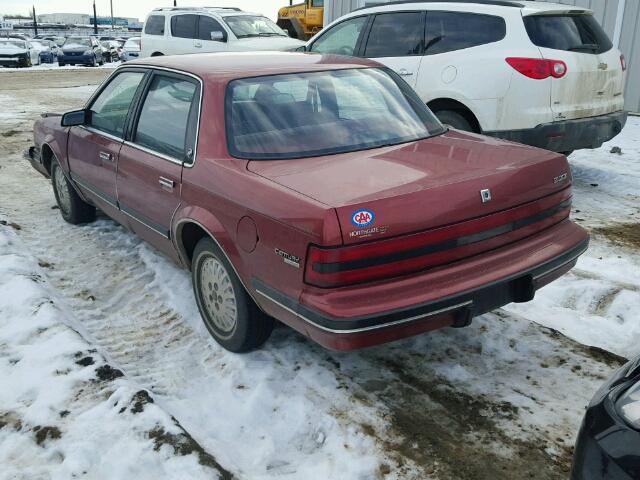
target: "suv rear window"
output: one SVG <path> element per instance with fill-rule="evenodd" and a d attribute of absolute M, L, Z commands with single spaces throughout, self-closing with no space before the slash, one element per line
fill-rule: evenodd
<path fill-rule="evenodd" d="M 536 46 L 559 50 L 589 53 L 604 53 L 612 48 L 612 43 L 595 18 L 589 14 L 580 14 L 576 15 L 534 15 L 525 17 L 524 21 L 527 32 L 531 40 Z"/>
<path fill-rule="evenodd" d="M 506 23 L 502 17 L 480 14 L 457 12 L 428 11 L 427 16 L 425 53 L 428 55 L 448 52 L 496 42 L 502 40 L 506 34 Z"/>
<path fill-rule="evenodd" d="M 164 35 L 165 21 L 165 17 L 162 15 L 153 15 L 147 18 L 144 33 L 150 35 Z"/>

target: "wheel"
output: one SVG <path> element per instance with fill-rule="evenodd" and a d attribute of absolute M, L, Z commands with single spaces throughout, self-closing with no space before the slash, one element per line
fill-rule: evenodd
<path fill-rule="evenodd" d="M 58 66 L 60 67 L 64 67 L 65 65 L 65 63 L 58 61 Z"/>
<path fill-rule="evenodd" d="M 464 131 L 473 132 L 474 130 L 471 125 L 464 116 L 454 111 L 450 110 L 439 110 L 441 111 L 434 112 L 436 116 L 445 126 Z"/>
<path fill-rule="evenodd" d="M 51 175 L 54 193 L 60 212 L 64 220 L 74 225 L 91 222 L 95 219 L 96 211 L 95 207 L 86 203 L 81 199 L 76 191 L 66 178 L 55 157 L 52 161 L 52 170 Z"/>
<path fill-rule="evenodd" d="M 260 311 L 246 291 L 223 253 L 211 238 L 206 237 L 199 241 L 194 250 L 192 269 L 192 281 L 198 307 L 206 327 L 215 340 L 227 350 L 238 353 L 252 350 L 262 345 L 269 337 L 273 328 L 274 320 Z"/>

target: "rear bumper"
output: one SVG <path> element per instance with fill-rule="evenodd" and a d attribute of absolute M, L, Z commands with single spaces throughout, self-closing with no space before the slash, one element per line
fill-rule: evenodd
<path fill-rule="evenodd" d="M 262 281 L 253 278 L 253 286 L 257 299 L 264 310 L 299 329 L 302 324 L 306 333 L 323 346 L 338 350 L 351 350 L 391 341 L 447 326 L 467 326 L 473 317 L 512 302 L 526 302 L 533 298 L 535 291 L 570 270 L 588 246 L 588 235 L 582 228 L 567 220 L 538 234 L 521 241 L 419 274 L 390 281 L 330 290 L 315 289 L 304 291 L 298 300 L 288 297 Z"/>
<path fill-rule="evenodd" d="M 487 135 L 517 142 L 557 152 L 563 152 L 588 148 L 597 148 L 620 133 L 627 121 L 627 112 L 621 111 L 609 114 L 593 117 L 542 124 L 530 129 L 482 132 Z"/>

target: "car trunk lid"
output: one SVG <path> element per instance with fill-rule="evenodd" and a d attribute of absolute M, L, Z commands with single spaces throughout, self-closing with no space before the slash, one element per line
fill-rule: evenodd
<path fill-rule="evenodd" d="M 445 134 L 425 140 L 395 146 L 329 156 L 305 159 L 249 162 L 248 169 L 277 183 L 335 208 L 342 230 L 343 243 L 347 245 L 415 233 L 486 216 L 554 194 L 568 186 L 570 179 L 568 164 L 563 156 L 531 147 L 458 131 L 450 131 Z"/>
<path fill-rule="evenodd" d="M 554 121 L 568 120 L 602 115 L 621 110 L 623 106 L 623 81 L 624 75 L 619 51 L 613 47 L 606 34 L 588 10 L 580 10 L 560 12 L 555 10 L 539 12 L 524 18 L 526 29 L 533 43 L 537 45 L 543 58 L 550 60 L 558 60 L 565 63 L 567 69 L 564 77 L 552 79 L 550 103 Z"/>

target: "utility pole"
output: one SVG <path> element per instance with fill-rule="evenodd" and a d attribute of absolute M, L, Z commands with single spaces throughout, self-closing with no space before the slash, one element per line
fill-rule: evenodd
<path fill-rule="evenodd" d="M 112 29 L 113 31 L 115 27 L 114 24 L 113 7 L 113 0 L 110 0 L 110 4 L 111 18 L 111 23 Z"/>
<path fill-rule="evenodd" d="M 175 0 L 173 1 L 174 7 L 177 7 L 177 0 Z"/>
<path fill-rule="evenodd" d="M 96 8 L 95 0 L 94 0 L 93 4 L 94 22 L 94 34 L 98 35 L 98 32 Z"/>
<path fill-rule="evenodd" d="M 32 6 L 33 19 L 34 29 L 34 33 L 36 37 L 38 34 L 37 19 L 36 17 L 35 6 Z"/>

